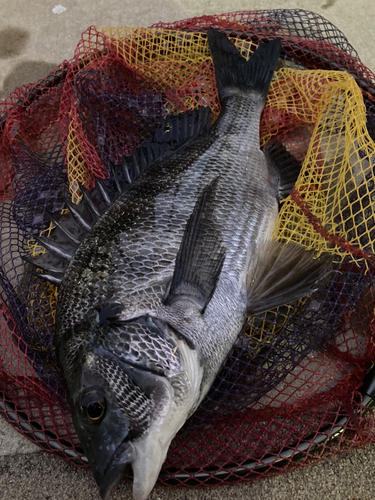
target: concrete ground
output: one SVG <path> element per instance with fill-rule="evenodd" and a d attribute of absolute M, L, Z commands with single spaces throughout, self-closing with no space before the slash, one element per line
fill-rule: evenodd
<path fill-rule="evenodd" d="M 81 34 L 89 25 L 110 26 L 147 26 L 158 21 L 172 21 L 195 16 L 241 10 L 288 8 L 300 8 L 314 11 L 324 16 L 341 29 L 358 52 L 363 62 L 375 72 L 375 60 L 372 53 L 375 43 L 375 0 L 285 0 L 281 3 L 274 0 L 254 0 L 250 2 L 243 0 L 152 0 L 142 2 L 138 0 L 60 0 L 67 10 L 61 14 L 53 14 L 52 9 L 57 2 L 44 0 L 0 0 L 0 99 L 5 97 L 15 87 L 44 77 L 64 59 L 70 59 Z M 324 463 L 286 475 L 242 485 L 200 490 L 156 488 L 149 500 L 191 500 L 236 499 L 283 500 L 289 499 L 324 500 L 375 500 L 375 446 L 368 446 L 360 450 L 344 454 Z M 90 474 L 76 469 L 42 452 L 0 419 L 0 500 L 68 500 L 99 499 L 94 482 Z M 131 499 L 129 486 L 121 485 L 114 494 L 113 500 Z"/>

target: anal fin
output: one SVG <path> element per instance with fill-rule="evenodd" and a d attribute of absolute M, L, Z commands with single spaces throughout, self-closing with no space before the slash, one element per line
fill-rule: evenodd
<path fill-rule="evenodd" d="M 274 240 L 270 240 L 257 252 L 258 256 L 250 264 L 247 276 L 247 315 L 250 316 L 261 313 L 292 302 L 313 292 L 318 281 L 328 274 L 332 264 L 331 256 L 323 256 L 314 260 L 314 254 L 300 245 L 293 243 L 284 244 Z"/>

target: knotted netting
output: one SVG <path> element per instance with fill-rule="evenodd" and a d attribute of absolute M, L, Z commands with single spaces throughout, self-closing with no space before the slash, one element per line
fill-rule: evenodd
<path fill-rule="evenodd" d="M 289 197 L 283 202 L 274 235 L 283 242 L 294 241 L 319 253 L 332 253 L 336 268 L 311 296 L 253 318 L 249 318 L 201 406 L 173 440 L 159 480 L 163 484 L 198 485 L 234 482 L 291 470 L 375 441 L 375 419 L 362 384 L 375 359 L 373 278 L 374 274 L 375 202 L 375 75 L 360 62 L 357 54 L 342 33 L 322 17 L 301 10 L 276 10 L 207 16 L 145 28 L 89 28 L 83 34 L 71 61 L 65 61 L 45 79 L 16 89 L 1 105 L 0 196 L 1 247 L 0 256 L 1 325 L 0 348 L 0 412 L 15 428 L 44 449 L 78 465 L 88 466 L 75 431 L 53 341 L 58 288 L 27 270 L 21 256 L 34 256 L 44 251 L 33 236 L 37 234 L 52 235 L 53 229 L 46 214 L 65 210 L 64 195 L 76 203 L 80 198 L 80 183 L 89 189 L 95 187 L 95 179 L 110 177 L 110 162 L 117 164 L 145 141 L 166 115 L 209 105 L 214 121 L 221 109 L 205 32 L 211 26 L 225 31 L 246 58 L 261 40 L 282 39 L 282 57 L 270 89 L 261 122 L 261 147 L 275 136 L 302 165 L 300 176 Z"/>

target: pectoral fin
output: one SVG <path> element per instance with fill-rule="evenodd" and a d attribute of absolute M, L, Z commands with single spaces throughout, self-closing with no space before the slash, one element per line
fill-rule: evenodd
<path fill-rule="evenodd" d="M 218 179 L 216 179 L 206 187 L 199 198 L 193 211 L 188 221 L 176 260 L 175 269 L 170 288 L 165 304 L 170 306 L 175 300 L 190 299 L 197 303 L 202 311 L 204 310 L 213 295 L 223 264 L 225 256 L 225 249 L 213 218 L 213 210 Z"/>
<path fill-rule="evenodd" d="M 274 240 L 269 240 L 262 249 L 257 252 L 258 257 L 250 263 L 247 279 L 247 315 L 252 316 L 294 301 L 313 292 L 318 281 L 322 279 L 330 270 L 332 262 L 331 256 L 324 256 L 317 259 L 313 258 L 313 252 L 307 250 L 303 247 L 294 243 L 283 244 Z"/>

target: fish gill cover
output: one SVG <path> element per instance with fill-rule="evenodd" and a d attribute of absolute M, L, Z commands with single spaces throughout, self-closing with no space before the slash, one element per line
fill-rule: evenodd
<path fill-rule="evenodd" d="M 54 233 L 46 212 L 58 213 L 65 208 L 64 195 L 76 203 L 80 200 L 80 184 L 92 189 L 96 180 L 110 177 L 110 163 L 118 164 L 147 138 L 166 115 L 209 105 L 214 121 L 220 112 L 213 67 L 205 36 L 209 26 L 224 30 L 246 58 L 255 50 L 258 41 L 281 38 L 282 58 L 268 95 L 261 123 L 261 147 L 275 136 L 302 165 L 300 176 L 289 197 L 282 204 L 275 234 L 281 242 L 295 241 L 320 254 L 329 252 L 334 258 L 335 269 L 312 296 L 249 319 L 201 406 L 173 440 L 158 482 L 176 485 L 198 485 L 236 482 L 291 470 L 375 441 L 375 417 L 359 391 L 374 360 L 374 297 L 373 292 L 375 224 L 374 201 L 375 78 L 340 31 L 319 15 L 299 10 L 275 10 L 206 16 L 147 28 L 88 28 L 83 34 L 71 61 L 65 61 L 45 79 L 16 89 L 1 105 L 0 194 L 1 249 L 0 412 L 15 428 L 44 449 L 78 465 L 88 466 L 75 431 L 53 343 L 57 288 L 29 271 L 20 256 L 34 256 L 44 251 L 32 235 Z"/>

